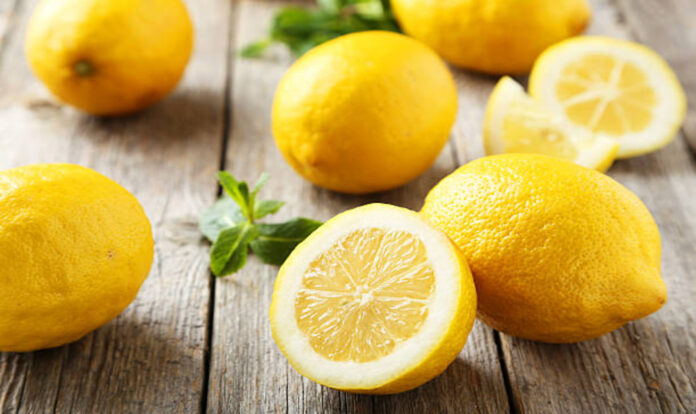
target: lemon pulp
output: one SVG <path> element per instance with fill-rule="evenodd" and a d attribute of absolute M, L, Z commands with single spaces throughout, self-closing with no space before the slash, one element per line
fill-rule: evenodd
<path fill-rule="evenodd" d="M 569 64 L 562 72 L 556 90 L 559 100 L 564 106 L 568 118 L 575 123 L 585 126 L 594 132 L 616 135 L 641 131 L 651 124 L 653 118 L 652 109 L 657 103 L 657 96 L 645 75 L 631 63 L 606 54 L 593 53 Z"/>
<path fill-rule="evenodd" d="M 509 114 L 503 122 L 503 135 L 506 147 L 506 152 L 513 153 L 536 153 L 542 147 L 545 154 L 573 160 L 577 158 L 578 152 L 574 145 L 564 135 L 560 130 L 553 116 L 548 113 L 530 99 L 511 102 Z"/>
<path fill-rule="evenodd" d="M 531 97 L 565 119 L 574 130 L 601 136 L 618 144 L 617 158 L 626 158 L 648 153 L 665 146 L 674 139 L 686 113 L 686 97 L 677 77 L 665 61 L 651 49 L 634 42 L 598 36 L 585 36 L 566 40 L 544 51 L 535 63 L 529 78 L 529 89 Z"/>
<path fill-rule="evenodd" d="M 371 228 L 353 231 L 340 239 L 330 248 L 313 260 L 302 277 L 302 286 L 295 300 L 296 319 L 300 330 L 306 335 L 313 350 L 324 357 L 334 361 L 368 362 L 390 354 L 399 344 L 414 336 L 421 328 L 428 315 L 428 303 L 435 289 L 435 276 L 422 241 L 409 232 Z"/>
<path fill-rule="evenodd" d="M 520 85 L 510 77 L 502 77 L 491 94 L 486 110 L 483 135 L 486 154 L 517 153 L 538 153 L 571 160 L 580 165 L 605 172 L 611 165 L 616 155 L 619 144 L 613 140 L 591 132 L 576 129 L 562 116 L 528 96 Z"/>

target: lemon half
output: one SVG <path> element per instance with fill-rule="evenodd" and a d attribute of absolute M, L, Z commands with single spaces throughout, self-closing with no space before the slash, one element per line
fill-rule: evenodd
<path fill-rule="evenodd" d="M 456 357 L 465 343 L 473 324 L 476 308 L 476 297 L 472 276 L 460 253 L 448 238 L 413 211 L 388 205 L 372 204 L 342 213 L 330 220 L 297 247 L 281 268 L 275 284 L 270 313 L 272 333 L 279 348 L 299 373 L 321 384 L 346 391 L 369 393 L 393 393 L 408 390 L 424 383 L 443 371 Z"/>
<path fill-rule="evenodd" d="M 567 159 L 585 167 L 606 171 L 611 165 L 617 153 L 618 144 L 610 139 L 580 131 L 573 131 L 559 115 L 553 113 L 527 95 L 521 85 L 509 77 L 503 77 L 492 92 L 487 105 L 483 132 L 485 149 L 488 155 L 507 153 L 538 153 Z"/>
<path fill-rule="evenodd" d="M 572 126 L 580 131 L 589 132 L 611 138 L 619 144 L 617 157 L 624 158 L 639 155 L 659 149 L 669 143 L 675 136 L 684 119 L 686 111 L 686 100 L 684 92 L 675 74 L 663 59 L 649 48 L 629 41 L 602 37 L 580 37 L 564 41 L 546 50 L 536 62 L 530 75 L 529 84 L 530 95 L 554 112 L 569 120 Z"/>

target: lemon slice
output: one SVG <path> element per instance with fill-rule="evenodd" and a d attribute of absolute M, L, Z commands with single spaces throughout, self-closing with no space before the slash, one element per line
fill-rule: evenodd
<path fill-rule="evenodd" d="M 276 344 L 299 373 L 321 384 L 345 391 L 382 394 L 401 392 L 418 386 L 442 372 L 456 357 L 461 350 L 472 327 L 476 309 L 475 289 L 470 271 L 460 253 L 443 233 L 433 227 L 419 214 L 403 208 L 379 204 L 371 204 L 342 213 L 327 222 L 296 248 L 281 268 L 275 284 L 270 313 L 271 328 Z"/>
<path fill-rule="evenodd" d="M 639 155 L 661 148 L 672 140 L 684 119 L 686 110 L 686 100 L 684 92 L 675 74 L 661 57 L 647 47 L 628 41 L 602 37 L 576 37 L 562 42 L 546 50 L 537 60 L 530 75 L 529 84 L 530 95 L 555 113 L 563 116 L 577 129 L 608 137 L 619 143 L 618 158 L 624 158 Z"/>
<path fill-rule="evenodd" d="M 538 153 L 567 159 L 586 167 L 605 171 L 611 166 L 619 145 L 611 140 L 581 131 L 571 131 L 561 116 L 554 114 L 528 96 L 520 84 L 508 77 L 502 77 L 491 94 L 487 106 L 484 125 L 484 144 L 487 155 L 507 153 Z"/>

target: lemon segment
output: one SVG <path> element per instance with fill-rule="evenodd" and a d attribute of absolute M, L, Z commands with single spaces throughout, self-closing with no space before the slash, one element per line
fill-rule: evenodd
<path fill-rule="evenodd" d="M 509 77 L 502 77 L 492 92 L 487 105 L 484 127 L 484 144 L 487 155 L 507 153 L 538 153 L 566 159 L 586 167 L 606 171 L 612 164 L 618 149 L 618 144 L 609 139 L 584 132 L 574 131 L 568 127 L 562 117 L 551 112 L 542 105 L 529 97 L 518 83 Z"/>
<path fill-rule="evenodd" d="M 669 143 L 675 136 L 684 119 L 686 111 L 686 100 L 684 92 L 676 76 L 663 59 L 649 48 L 629 41 L 600 37 L 582 37 L 564 41 L 550 48 L 539 57 L 530 75 L 529 86 L 530 95 L 546 106 L 554 113 L 569 121 L 570 125 L 578 132 L 596 134 L 613 140 L 619 144 L 617 156 L 623 158 L 639 155 L 659 149 Z"/>
<path fill-rule="evenodd" d="M 426 382 L 445 369 L 461 350 L 472 327 L 476 308 L 475 290 L 471 274 L 459 252 L 444 234 L 434 228 L 417 213 L 402 208 L 378 204 L 374 204 L 348 211 L 333 218 L 299 245 L 281 268 L 275 285 L 270 315 L 273 336 L 280 349 L 299 373 L 319 383 L 342 390 L 370 393 L 391 393 L 405 391 Z"/>

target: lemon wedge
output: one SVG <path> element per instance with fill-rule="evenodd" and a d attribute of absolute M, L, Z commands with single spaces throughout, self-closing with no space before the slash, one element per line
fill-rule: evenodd
<path fill-rule="evenodd" d="M 281 268 L 275 284 L 270 312 L 271 328 L 276 344 L 297 371 L 315 382 L 337 389 L 354 392 L 384 394 L 405 391 L 422 384 L 442 372 L 456 357 L 461 350 L 472 327 L 476 309 L 476 298 L 472 275 L 461 254 L 445 235 L 433 227 L 419 214 L 403 208 L 379 204 L 371 204 L 342 213 L 327 222 L 296 248 Z"/>
<path fill-rule="evenodd" d="M 487 105 L 483 133 L 485 150 L 488 155 L 507 153 L 538 153 L 571 160 L 580 165 L 605 172 L 611 165 L 617 152 L 618 144 L 611 140 L 582 131 L 572 131 L 562 117 L 553 113 L 527 95 L 521 85 L 509 77 L 502 77 L 491 94 Z"/>
<path fill-rule="evenodd" d="M 617 158 L 625 158 L 644 154 L 665 146 L 674 138 L 685 117 L 686 109 L 686 100 L 684 92 L 675 74 L 664 60 L 650 48 L 628 41 L 603 37 L 589 36 L 569 39 L 551 47 L 541 54 L 531 72 L 529 82 L 530 95 L 554 113 L 565 117 L 576 130 L 592 133 L 612 139 L 619 144 Z"/>

